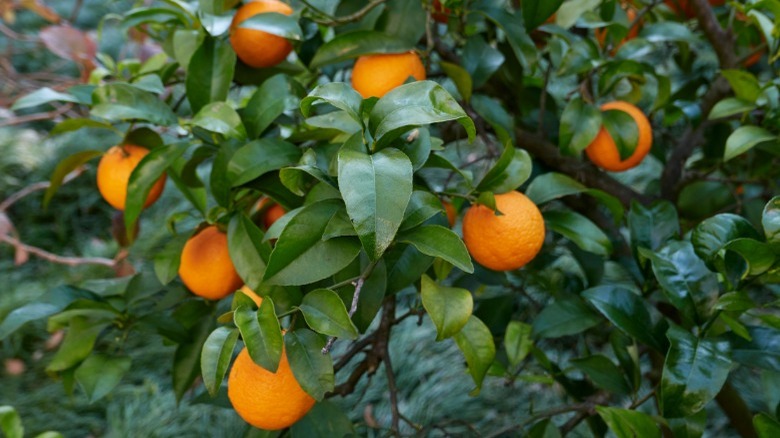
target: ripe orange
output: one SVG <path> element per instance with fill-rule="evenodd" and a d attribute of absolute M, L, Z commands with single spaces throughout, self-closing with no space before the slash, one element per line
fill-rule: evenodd
<path fill-rule="evenodd" d="M 636 19 L 636 12 L 634 8 L 630 6 L 628 6 L 625 11 L 629 23 L 633 23 L 626 35 L 620 42 L 615 44 L 614 51 L 615 51 L 628 41 L 637 37 L 639 33 L 641 23 L 634 23 Z M 606 46 L 607 32 L 606 28 L 602 28 L 595 31 L 595 35 L 601 47 Z"/>
<path fill-rule="evenodd" d="M 272 373 L 253 362 L 245 347 L 237 357 L 233 365 L 228 378 L 228 396 L 233 407 L 240 416 L 248 423 L 257 428 L 268 430 L 275 430 L 287 428 L 298 421 L 313 407 L 315 400 L 302 389 L 293 375 L 284 350 L 276 373 Z"/>
<path fill-rule="evenodd" d="M 256 210 L 262 213 L 263 223 L 265 230 L 269 228 L 280 218 L 285 215 L 287 211 L 280 205 L 274 202 L 272 199 L 263 197 L 257 204 Z"/>
<path fill-rule="evenodd" d="M 690 19 L 696 16 L 696 6 L 689 4 L 689 0 L 664 0 L 668 7 L 679 15 L 681 14 Z M 726 0 L 709 0 L 709 4 L 712 6 L 721 6 L 725 4 Z"/>
<path fill-rule="evenodd" d="M 229 254 L 226 234 L 213 225 L 204 228 L 188 240 L 183 249 L 178 273 L 184 283 L 193 294 L 212 300 L 217 300 L 225 297 L 242 286 L 243 282 L 237 273 Z"/>
<path fill-rule="evenodd" d="M 545 227 L 542 215 L 538 208 L 530 199 L 520 192 L 513 191 L 503 194 L 495 195 L 496 205 L 502 215 L 498 216 L 494 211 L 482 205 L 472 205 L 463 217 L 462 227 L 464 241 L 469 252 L 476 261 L 487 268 L 498 271 L 506 271 L 518 269 L 532 260 L 541 249 L 545 236 Z"/>
<path fill-rule="evenodd" d="M 238 27 L 242 22 L 251 17 L 259 14 L 272 12 L 290 15 L 294 12 L 291 7 L 286 4 L 276 0 L 258 0 L 248 2 L 239 8 L 232 21 L 230 28 L 230 42 L 238 57 L 249 66 L 257 68 L 270 67 L 280 63 L 289 55 L 293 47 L 287 39 L 263 31 Z"/>
<path fill-rule="evenodd" d="M 144 156 L 148 154 L 149 150 L 143 147 L 129 144 L 113 146 L 105 153 L 98 164 L 97 173 L 97 184 L 99 192 L 110 205 L 119 210 L 124 210 L 126 200 L 128 183 L 132 172 Z M 144 208 L 148 207 L 159 198 L 164 188 L 166 178 L 163 174 L 152 187 L 144 204 Z"/>
<path fill-rule="evenodd" d="M 394 88 L 405 83 L 407 79 L 411 76 L 418 80 L 424 80 L 426 76 L 425 69 L 419 56 L 413 52 L 391 54 L 379 54 L 362 56 L 356 61 L 352 73 L 352 87 L 365 98 L 374 96 L 380 98 Z"/>
<path fill-rule="evenodd" d="M 446 201 L 442 201 L 448 221 L 451 228 L 455 225 L 457 218 L 457 212 L 454 206 L 450 202 Z"/>
<path fill-rule="evenodd" d="M 239 290 L 246 295 L 254 301 L 259 308 L 261 304 L 263 299 L 255 292 L 248 287 L 248 286 L 245 285 Z"/>
<path fill-rule="evenodd" d="M 652 145 L 652 128 L 648 119 L 640 109 L 629 103 L 621 101 L 614 101 L 601 106 L 601 111 L 618 110 L 628 113 L 634 120 L 638 127 L 638 142 L 632 155 L 625 160 L 621 160 L 620 154 L 613 139 L 607 130 L 603 126 L 597 135 L 585 151 L 589 159 L 598 166 L 608 171 L 623 171 L 634 167 L 640 163 L 649 152 Z"/>

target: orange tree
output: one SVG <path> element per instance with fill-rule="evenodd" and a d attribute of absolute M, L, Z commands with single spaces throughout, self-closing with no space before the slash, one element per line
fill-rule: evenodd
<path fill-rule="evenodd" d="M 477 393 L 487 378 L 561 393 L 561 405 L 527 412 L 524 422 L 479 433 L 560 437 L 578 427 L 600 437 L 610 430 L 619 437 L 698 436 L 725 416 L 730 434 L 779 437 L 777 379 L 780 369 L 780 320 L 777 315 L 780 202 L 777 198 L 778 124 L 775 29 L 780 20 L 780 1 L 570 0 L 421 0 L 321 1 L 162 0 L 144 3 L 108 20 L 138 38 L 159 43 L 163 52 L 143 60 L 90 53 L 79 58 L 85 83 L 65 89 L 40 89 L 15 100 L 15 111 L 65 101 L 79 114 L 53 126 L 52 136 L 85 128 L 122 132 L 120 144 L 63 157 L 43 198 L 48 203 L 69 173 L 102 155 L 130 172 L 113 171 L 99 186 L 124 201 L 114 234 L 124 244 L 162 183 L 192 204 L 188 210 L 171 212 L 169 241 L 136 273 L 89 288 L 63 287 L 51 300 L 16 309 L 0 323 L 0 340 L 33 319 L 48 318 L 48 330 L 66 329 L 65 340 L 47 368 L 72 389 L 76 381 L 93 401 L 107 395 L 132 365 L 117 344 L 130 335 L 152 333 L 178 345 L 172 367 L 173 385 L 179 398 L 200 381 L 213 396 L 225 389 L 236 410 L 251 424 L 272 429 L 292 427 L 293 434 L 350 434 L 356 427 L 325 400 L 353 393 L 358 383 L 384 366 L 392 411 L 390 424 L 356 425 L 427 434 L 433 425 L 415 424 L 400 406 L 388 347 L 394 325 L 409 317 L 431 318 L 439 341 L 457 343 Z M 63 261 L 5 234 L 2 241 L 55 261 Z M 748 381 L 763 382 L 768 396 L 744 393 Z M 200 225 L 186 228 L 185 217 L 196 217 Z"/>

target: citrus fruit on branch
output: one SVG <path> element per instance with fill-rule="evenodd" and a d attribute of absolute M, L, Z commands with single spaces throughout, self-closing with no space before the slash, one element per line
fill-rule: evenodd
<path fill-rule="evenodd" d="M 183 249 L 178 273 L 182 281 L 193 294 L 212 300 L 217 300 L 223 298 L 241 287 L 244 283 L 236 271 L 229 254 L 227 236 L 217 226 L 211 225 L 199 231 L 187 241 Z"/>
<path fill-rule="evenodd" d="M 101 195 L 110 205 L 118 210 L 124 210 L 126 201 L 129 180 L 133 171 L 149 150 L 140 146 L 128 144 L 113 146 L 105 153 L 99 162 L 97 170 L 97 186 Z M 142 207 L 147 208 L 159 198 L 164 188 L 166 178 L 163 174 L 152 187 Z"/>
<path fill-rule="evenodd" d="M 412 77 L 417 80 L 427 79 L 425 69 L 419 56 L 414 52 L 406 52 L 404 53 L 367 55 L 359 57 L 353 68 L 351 81 L 353 88 L 361 94 L 363 98 L 376 97 L 380 98 L 392 89 L 405 83 L 408 78 Z"/>
<path fill-rule="evenodd" d="M 650 151 L 652 144 L 652 128 L 649 121 L 643 112 L 631 103 L 620 101 L 615 101 L 601 105 L 602 112 L 615 110 L 624 112 L 630 116 L 636 124 L 638 135 L 637 141 L 632 154 L 624 159 L 621 156 L 617 144 L 608 130 L 603 126 L 585 151 L 589 159 L 596 165 L 606 170 L 613 171 L 623 171 L 634 167 L 640 163 Z"/>
<path fill-rule="evenodd" d="M 290 16 L 294 12 L 288 5 L 276 0 L 258 0 L 248 2 L 239 8 L 232 21 L 230 28 L 230 42 L 238 57 L 247 65 L 257 68 L 271 67 L 280 63 L 289 55 L 293 48 L 290 42 L 283 37 L 259 30 L 239 27 L 242 22 L 258 14 L 274 12 Z"/>

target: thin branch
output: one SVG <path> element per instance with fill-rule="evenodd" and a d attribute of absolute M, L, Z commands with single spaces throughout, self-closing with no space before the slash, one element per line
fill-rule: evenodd
<path fill-rule="evenodd" d="M 400 414 L 398 406 L 398 391 L 392 366 L 389 349 L 389 344 L 390 334 L 395 317 L 395 296 L 393 295 L 387 299 L 383 305 L 383 311 L 379 329 L 382 336 L 378 338 L 375 347 L 384 363 L 387 376 L 390 401 L 391 403 L 392 423 L 391 430 L 397 434 L 400 432 Z"/>
<path fill-rule="evenodd" d="M 0 212 L 4 212 L 19 200 L 37 191 L 48 189 L 51 185 L 49 181 L 40 181 L 42 182 L 35 183 L 25 187 L 14 193 L 4 200 L 0 205 Z M 84 172 L 84 168 L 80 167 L 66 175 L 61 184 L 66 184 L 79 176 Z"/>
<path fill-rule="evenodd" d="M 67 104 L 55 110 L 43 113 L 38 113 L 21 116 L 10 118 L 4 121 L 0 121 L 0 127 L 22 124 L 34 121 L 49 120 L 61 115 L 70 110 L 74 106 L 71 104 Z"/>
<path fill-rule="evenodd" d="M 0 235 L 0 241 L 7 243 L 17 248 L 37 256 L 45 260 L 55 263 L 69 266 L 88 265 L 100 265 L 112 268 L 116 266 L 119 260 L 115 260 L 97 257 L 70 257 L 57 255 L 36 247 L 28 245 L 9 235 Z"/>
<path fill-rule="evenodd" d="M 388 0 L 373 0 L 361 9 L 352 14 L 341 17 L 334 17 L 326 19 L 311 19 L 316 23 L 328 26 L 335 26 L 358 21 L 368 14 L 372 10 L 376 7 L 386 2 Z M 314 7 L 312 9 L 326 16 L 328 16 Z M 311 7 L 307 1 L 305 3 Z"/>
<path fill-rule="evenodd" d="M 350 319 L 356 312 L 360 294 L 365 281 L 371 274 L 377 262 L 371 262 L 366 268 L 356 282 L 351 305 L 349 312 Z M 323 348 L 322 350 L 322 354 L 328 354 L 332 348 L 333 344 L 335 343 L 336 337 L 331 337 Z"/>

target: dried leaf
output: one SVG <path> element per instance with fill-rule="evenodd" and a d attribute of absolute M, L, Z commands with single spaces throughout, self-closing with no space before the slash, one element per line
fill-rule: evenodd
<path fill-rule="evenodd" d="M 58 23 L 61 21 L 61 17 L 53 10 L 47 6 L 40 0 L 21 0 L 20 3 L 21 6 L 33 12 L 41 17 L 46 20 L 52 23 Z"/>

